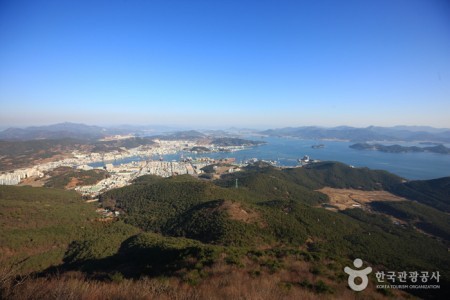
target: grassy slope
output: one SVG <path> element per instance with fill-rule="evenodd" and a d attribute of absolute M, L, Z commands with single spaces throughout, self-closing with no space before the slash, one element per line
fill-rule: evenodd
<path fill-rule="evenodd" d="M 80 196 L 74 192 L 54 189 L 6 186 L 0 186 L 0 225 L 2 229 L 0 232 L 1 260 L 9 262 L 12 260 L 17 261 L 28 259 L 23 266 L 24 270 L 37 270 L 45 268 L 52 264 L 60 263 L 69 242 L 79 237 L 86 232 L 87 227 L 91 226 L 91 220 L 97 217 L 93 206 L 82 201 Z"/>

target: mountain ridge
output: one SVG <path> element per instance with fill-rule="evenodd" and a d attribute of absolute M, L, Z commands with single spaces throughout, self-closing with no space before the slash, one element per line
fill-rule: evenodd
<path fill-rule="evenodd" d="M 313 126 L 307 126 L 305 127 L 288 127 L 276 129 L 269 129 L 258 133 L 269 136 L 292 137 L 307 139 L 336 139 L 347 140 L 355 142 L 384 141 L 418 141 L 441 142 L 446 143 L 450 142 L 450 129 L 439 129 L 427 127 L 404 126 L 384 127 L 371 126 L 363 128 L 345 126 L 341 126 L 329 128 Z"/>
<path fill-rule="evenodd" d="M 198 130 L 174 129 L 170 127 L 156 125 L 152 126 L 148 125 L 121 125 L 104 127 L 95 125 L 88 125 L 81 123 L 74 123 L 67 122 L 42 126 L 33 126 L 24 128 L 10 127 L 0 132 L 0 140 L 23 140 L 69 138 L 84 139 L 98 139 L 110 135 L 118 134 L 151 135 L 165 139 L 190 138 L 201 138 L 205 136 L 218 134 L 223 136 L 239 133 L 240 130 L 233 128 L 222 130 Z M 397 125 L 399 126 L 387 127 L 376 126 L 360 127 L 345 126 L 327 127 L 313 126 L 287 127 L 262 130 L 256 130 L 244 129 L 245 134 L 259 134 L 271 136 L 277 136 L 294 137 L 306 139 L 339 139 L 357 142 L 380 141 L 420 141 L 450 143 L 450 129 L 444 128 L 435 128 L 428 126 L 411 126 Z"/>

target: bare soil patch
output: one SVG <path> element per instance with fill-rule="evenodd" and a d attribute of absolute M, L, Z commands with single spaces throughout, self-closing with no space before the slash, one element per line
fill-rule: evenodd
<path fill-rule="evenodd" d="M 234 203 L 230 201 L 225 201 L 222 206 L 223 209 L 227 211 L 231 219 L 245 222 L 246 223 L 255 223 L 258 219 L 259 221 L 259 214 L 253 211 L 247 209 L 247 210 L 242 207 L 240 203 Z"/>
<path fill-rule="evenodd" d="M 233 220 L 239 221 L 250 224 L 258 224 L 261 228 L 266 226 L 262 221 L 259 213 L 255 211 L 245 207 L 243 207 L 241 203 L 235 202 L 228 200 L 224 200 L 216 209 L 222 211 L 226 211 L 232 221 Z"/>
<path fill-rule="evenodd" d="M 366 191 L 351 189 L 338 189 L 326 187 L 316 191 L 318 191 L 327 195 L 328 195 L 330 202 L 327 208 L 334 210 L 344 210 L 349 208 L 362 207 L 366 206 L 368 202 L 369 203 L 375 201 L 406 201 L 407 199 L 394 195 L 386 191 Z"/>
<path fill-rule="evenodd" d="M 79 185 L 80 185 L 80 180 L 78 178 L 72 177 L 70 181 L 65 187 L 67 189 L 72 189 Z"/>
<path fill-rule="evenodd" d="M 40 187 L 44 186 L 45 182 L 46 181 L 42 178 L 36 177 L 29 177 L 24 179 L 17 185 L 21 186 L 25 186 Z"/>

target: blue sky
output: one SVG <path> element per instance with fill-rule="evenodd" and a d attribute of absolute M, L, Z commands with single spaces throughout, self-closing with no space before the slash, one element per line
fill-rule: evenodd
<path fill-rule="evenodd" d="M 131 0 L 111 1 L 4 1 L 0 1 L 0 127 L 46 124 L 67 121 L 95 124 L 153 124 L 199 126 L 229 126 L 272 127 L 314 125 L 332 126 L 337 125 L 429 125 L 437 127 L 450 127 L 450 7 L 449 1 L 417 0 L 335 1 L 171 1 Z"/>

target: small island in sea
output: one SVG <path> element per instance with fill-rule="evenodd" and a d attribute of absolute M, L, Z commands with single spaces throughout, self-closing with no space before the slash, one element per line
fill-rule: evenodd
<path fill-rule="evenodd" d="M 315 145 L 312 145 L 311 148 L 316 149 L 321 149 L 325 147 L 325 145 L 323 144 L 319 144 Z"/>
<path fill-rule="evenodd" d="M 429 152 L 443 154 L 450 154 L 450 149 L 441 144 L 435 146 L 425 147 L 410 146 L 392 145 L 373 144 L 363 143 L 358 143 L 348 146 L 353 149 L 362 150 L 372 150 L 390 153 L 394 153 L 417 152 Z"/>

